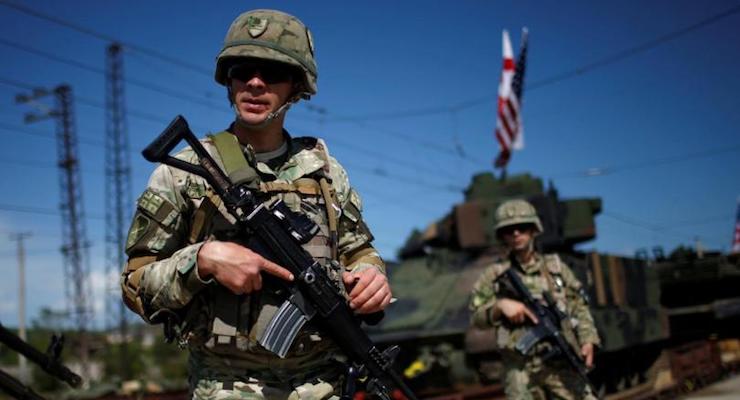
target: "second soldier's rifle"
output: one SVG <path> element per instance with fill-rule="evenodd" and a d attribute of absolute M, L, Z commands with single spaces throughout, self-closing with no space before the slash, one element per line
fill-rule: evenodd
<path fill-rule="evenodd" d="M 53 336 L 45 354 L 38 350 L 0 324 L 0 342 L 39 366 L 47 373 L 56 378 L 64 381 L 73 387 L 79 387 L 82 382 L 82 378 L 70 370 L 59 361 L 63 345 L 64 340 L 62 336 Z M 0 371 L 0 389 L 16 399 L 31 400 L 45 400 L 45 398 L 38 394 L 29 387 L 5 372 Z"/>
<path fill-rule="evenodd" d="M 515 269 L 521 269 L 520 265 L 513 253 L 510 257 L 511 266 L 501 276 L 508 284 L 508 289 L 512 291 L 513 297 L 522 302 L 537 317 L 538 321 L 533 327 L 529 328 L 522 338 L 515 345 L 516 350 L 525 355 L 529 355 L 533 347 L 538 343 L 545 342 L 550 343 L 551 347 L 548 353 L 541 356 L 545 359 L 559 356 L 565 359 L 572 369 L 580 376 L 583 381 L 591 390 L 594 395 L 599 395 L 588 376 L 588 370 L 583 360 L 566 338 L 563 328 L 564 321 L 569 317 L 559 309 L 551 294 L 547 291 L 543 292 L 544 304 L 533 297 L 529 290 L 524 284 Z"/>
<path fill-rule="evenodd" d="M 257 240 L 258 250 L 267 251 L 264 255 L 290 271 L 295 277 L 294 284 L 288 284 L 290 295 L 267 326 L 264 335 L 258 339 L 262 346 L 283 358 L 298 332 L 307 321 L 313 320 L 328 333 L 350 360 L 346 389 L 353 390 L 356 378 L 367 377 L 367 389 L 383 399 L 390 399 L 388 382 L 400 389 L 409 400 L 416 400 L 415 396 L 392 366 L 397 347 L 380 351 L 362 329 L 360 323 L 336 285 L 329 277 L 323 268 L 301 245 L 307 243 L 319 230 L 318 226 L 305 216 L 293 212 L 280 200 L 269 206 L 259 201 L 246 185 L 232 182 L 195 136 L 182 116 L 177 116 L 170 124 L 142 153 L 149 162 L 160 162 L 204 178 L 213 188 L 237 223 L 247 236 Z M 197 156 L 199 166 L 168 155 L 182 140 L 186 141 Z M 351 398 L 352 393 L 345 393 L 343 398 Z"/>

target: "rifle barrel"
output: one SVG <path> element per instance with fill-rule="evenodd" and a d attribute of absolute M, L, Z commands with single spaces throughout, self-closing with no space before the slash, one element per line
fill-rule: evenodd
<path fill-rule="evenodd" d="M 21 339 L 6 328 L 0 322 L 0 341 L 12 349 L 38 365 L 45 371 L 53 376 L 66 382 L 73 387 L 79 387 L 82 382 L 81 377 L 70 370 L 56 359 L 40 351 Z"/>

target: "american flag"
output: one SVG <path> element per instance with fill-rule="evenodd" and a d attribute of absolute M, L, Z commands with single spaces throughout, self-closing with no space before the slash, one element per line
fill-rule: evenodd
<path fill-rule="evenodd" d="M 520 111 L 521 111 L 523 84 L 526 64 L 527 42 L 528 31 L 525 27 L 522 31 L 522 41 L 518 60 L 514 62 L 512 48 L 508 33 L 505 29 L 502 35 L 503 59 L 503 69 L 499 89 L 497 111 L 497 123 L 495 133 L 496 138 L 500 146 L 500 152 L 494 163 L 497 168 L 505 168 L 511 156 L 512 149 L 521 150 L 524 146 L 523 129 Z"/>
<path fill-rule="evenodd" d="M 735 229 L 733 242 L 732 247 L 732 253 L 740 253 L 740 200 L 738 203 L 738 207 L 736 219 Z"/>

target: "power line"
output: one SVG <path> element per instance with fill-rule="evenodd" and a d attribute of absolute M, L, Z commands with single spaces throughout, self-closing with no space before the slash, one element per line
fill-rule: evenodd
<path fill-rule="evenodd" d="M 662 228 L 668 228 L 696 226 L 709 224 L 713 224 L 717 223 L 722 222 L 730 224 L 734 221 L 732 214 L 721 214 L 723 215 L 709 216 L 704 218 L 698 219 L 694 219 L 679 221 L 674 221 L 669 225 L 663 225 Z"/>
<path fill-rule="evenodd" d="M 363 209 L 366 210 L 370 206 L 381 203 L 385 206 L 393 206 L 404 210 L 413 212 L 418 215 L 427 217 L 429 213 L 434 215 L 439 214 L 439 210 L 434 210 L 427 208 L 425 202 L 415 201 L 415 199 L 424 198 L 429 195 L 429 191 L 425 190 L 403 195 L 391 192 L 381 192 L 374 190 L 376 188 L 364 188 L 359 192 L 363 199 Z M 367 197 L 372 197 L 376 201 L 366 201 Z"/>
<path fill-rule="evenodd" d="M 415 185 L 424 187 L 429 189 L 447 191 L 455 193 L 462 192 L 463 188 L 452 184 L 445 184 L 437 182 L 429 182 L 413 177 L 405 176 L 389 172 L 385 169 L 378 167 L 374 167 L 352 163 L 344 163 L 345 165 L 350 166 L 361 173 L 369 174 L 383 178 L 400 182 L 410 185 Z M 19 132 L 42 137 L 53 139 L 51 135 L 21 127 L 0 122 L 0 129 L 4 129 L 14 132 Z M 417 169 L 425 169 L 417 165 L 388 157 L 377 152 L 376 155 L 383 159 Z M 89 99 L 81 98 L 78 96 L 77 101 L 81 103 L 93 106 L 99 108 L 105 108 L 102 104 Z M 4 82 L 17 87 L 28 88 L 33 86 L 21 82 L 11 81 L 1 78 L 0 82 Z M 359 152 L 360 150 L 342 141 L 338 141 L 337 145 L 351 148 Z M 152 121 L 167 123 L 164 120 L 152 115 L 147 115 Z M 102 142 L 84 141 L 86 143 L 101 147 L 103 146 Z M 426 169 L 429 173 L 439 174 L 437 170 Z M 368 153 L 367 149 L 361 151 Z M 136 114 L 130 112 L 132 116 Z M 83 139 L 79 141 L 83 143 Z"/>
<path fill-rule="evenodd" d="M 370 168 L 356 165 L 351 162 L 344 162 L 343 164 L 353 169 L 362 173 L 374 175 L 383 178 L 405 183 L 406 184 L 420 186 L 431 190 L 450 191 L 448 192 L 458 193 L 462 192 L 465 188 L 452 185 L 446 185 L 438 183 L 424 181 L 414 177 L 410 177 L 396 174 L 392 174 L 385 170 L 380 168 Z"/>
<path fill-rule="evenodd" d="M 30 135 L 35 136 L 41 137 L 49 139 L 55 139 L 52 133 L 46 133 L 29 129 L 22 127 L 6 123 L 0 122 L 0 130 L 4 130 L 15 133 L 18 132 Z M 104 145 L 101 141 L 97 141 L 93 139 L 86 139 L 82 138 L 78 140 L 81 143 L 94 146 L 101 147 Z"/>
<path fill-rule="evenodd" d="M 582 75 L 586 73 L 604 66 L 609 65 L 656 47 L 689 33 L 709 25 L 716 23 L 725 18 L 740 12 L 740 4 L 729 9 L 716 14 L 690 25 L 668 33 L 664 34 L 632 47 L 607 56 L 570 71 L 564 72 L 551 77 L 540 80 L 530 85 L 530 89 L 535 89 L 549 85 L 568 79 Z"/>
<path fill-rule="evenodd" d="M 456 149 L 441 145 L 437 142 L 426 141 L 405 133 L 389 129 L 385 127 L 374 124 L 370 124 L 366 121 L 347 120 L 338 118 L 327 120 L 325 116 L 329 114 L 324 108 L 320 116 L 315 119 L 304 115 L 304 119 L 308 119 L 321 124 L 326 122 L 335 123 L 351 123 L 364 130 L 377 134 L 381 134 L 396 140 L 407 142 L 415 148 L 422 148 L 464 160 L 474 165 L 479 165 L 486 162 L 466 156 L 461 155 Z"/>
<path fill-rule="evenodd" d="M 617 213 L 603 210 L 601 214 L 614 220 L 650 231 L 657 234 L 663 235 L 667 234 L 677 238 L 693 240 L 698 236 L 696 235 L 691 235 L 685 232 L 678 231 L 666 225 L 663 226 L 643 221 Z"/>
<path fill-rule="evenodd" d="M 36 86 L 32 86 L 29 84 L 9 79 L 0 77 L 0 83 L 17 88 L 18 89 L 29 90 L 33 90 L 38 87 Z"/>
<path fill-rule="evenodd" d="M 372 149 L 351 143 L 335 137 L 331 135 L 331 143 L 332 147 L 336 146 L 346 148 L 361 154 L 372 157 L 377 160 L 387 161 L 399 165 L 419 171 L 425 171 L 437 176 L 445 176 L 451 179 L 457 180 L 459 177 L 440 168 L 432 168 L 423 166 L 419 164 L 410 162 L 406 160 L 390 156 L 386 153 L 372 150 Z"/>
<path fill-rule="evenodd" d="M 582 75 L 593 70 L 618 62 L 704 27 L 718 22 L 723 19 L 740 12 L 739 5 L 685 27 L 668 33 L 571 70 L 531 83 L 527 89 L 529 91 Z M 125 47 L 143 54 L 156 58 L 174 65 L 201 72 L 210 76 L 211 71 L 164 54 L 155 50 L 132 44 L 82 26 L 40 12 L 21 5 L 4 0 L 0 0 L 0 4 L 35 17 L 46 20 L 88 35 L 104 40 L 122 43 Z M 460 111 L 493 100 L 493 96 L 488 96 L 467 100 L 451 106 L 438 106 L 400 112 L 371 114 L 360 116 L 337 117 L 332 120 L 336 122 L 361 122 L 365 120 L 393 119 Z M 391 132 L 376 126 L 370 128 L 383 134 L 443 153 L 454 154 L 452 150 L 434 143 L 424 142 L 412 137 L 396 132 Z M 214 107 L 214 105 L 188 95 L 139 81 L 130 82 L 130 83 L 171 96 L 181 99 L 189 99 L 207 107 Z M 467 161 L 479 164 L 481 160 L 471 160 L 465 157 L 460 157 Z M 66 60 L 79 67 L 90 69 L 70 60 Z M 50 56 L 60 61 L 59 57 Z M 322 122 L 326 117 L 322 115 Z"/>
<path fill-rule="evenodd" d="M 679 29 L 659 36 L 631 47 L 606 56 L 571 70 L 562 72 L 533 82 L 526 86 L 525 90 L 529 92 L 563 81 L 580 76 L 592 71 L 618 62 L 659 46 L 694 31 L 715 23 L 740 12 L 740 4 L 729 9 L 713 15 L 688 26 Z M 483 104 L 487 102 L 492 102 L 496 99 L 496 95 L 487 95 L 464 101 L 451 106 L 437 106 L 386 113 L 379 113 L 350 116 L 336 117 L 334 121 L 343 121 L 388 120 L 417 117 L 446 112 L 455 112 Z"/>
<path fill-rule="evenodd" d="M 35 207 L 22 206 L 9 204 L 0 204 L 0 210 L 5 211 L 28 213 L 43 215 L 48 215 L 60 217 L 62 216 L 58 210 Z M 86 219 L 104 219 L 103 215 L 91 214 L 86 214 Z"/>
<path fill-rule="evenodd" d="M 123 81 L 137 87 L 171 97 L 179 100 L 183 100 L 212 109 L 225 112 L 224 108 L 215 104 L 209 100 L 205 100 L 191 95 L 187 93 L 174 90 L 149 82 L 128 78 Z M 25 45 L 13 42 L 0 38 L 0 44 L 33 54 L 42 57 L 61 63 L 79 68 L 83 70 L 105 76 L 105 71 L 101 69 L 77 61 L 62 57 Z"/>
<path fill-rule="evenodd" d="M 730 153 L 740 151 L 740 143 L 735 145 L 727 146 L 679 155 L 668 157 L 623 164 L 610 167 L 597 167 L 575 172 L 554 174 L 552 177 L 557 179 L 603 176 L 618 173 L 625 171 L 652 167 L 714 156 L 721 154 Z"/>
<path fill-rule="evenodd" d="M 358 164 L 354 164 L 353 168 L 364 172 L 385 178 L 399 181 L 414 185 L 420 185 L 429 188 L 436 188 L 440 190 L 453 191 L 458 192 L 463 189 L 452 184 L 444 185 L 437 183 L 433 183 L 425 182 L 416 178 L 404 176 L 400 176 L 396 174 L 390 173 L 383 168 L 366 166 Z M 14 133 L 18 132 L 50 139 L 54 139 L 51 134 L 32 130 L 26 128 L 0 122 L 0 130 L 7 130 Z M 86 140 L 80 140 L 80 142 L 100 147 L 104 146 L 101 142 Z M 88 100 L 84 103 L 102 108 L 103 106 L 93 101 Z M 153 117 L 156 122 L 167 122 L 157 117 Z M 139 154 L 139 151 L 132 151 L 130 153 Z M 394 162 L 400 162 L 399 159 Z M 391 159 L 387 161 L 395 161 Z"/>
<path fill-rule="evenodd" d="M 406 141 L 414 145 L 423 147 L 447 154 L 452 154 L 451 150 L 434 143 L 424 142 L 404 134 L 377 127 L 367 127 L 367 123 L 358 123 L 359 126 L 371 129 L 375 132 Z M 151 84 L 145 82 L 126 79 L 125 81 L 150 90 L 176 98 L 212 108 L 217 107 L 212 104 L 185 94 L 179 93 L 160 87 L 146 87 Z M 39 50 L 29 48 L 29 52 L 47 57 L 56 61 L 66 63 L 93 72 L 104 75 L 104 71 L 75 61 L 66 59 L 49 54 Z M 128 113 L 132 116 L 154 122 L 166 124 L 169 123 L 165 118 L 139 111 L 129 109 Z M 418 170 L 426 170 L 439 175 L 439 170 L 432 171 L 422 166 L 391 158 L 386 155 L 382 155 L 381 159 L 403 165 L 408 166 L 410 165 Z M 83 104 L 103 109 L 106 108 L 101 104 L 93 100 L 77 96 L 77 101 Z M 16 87 L 28 89 L 32 86 L 0 78 L 0 82 L 6 83 Z M 352 147 L 345 142 L 339 146 Z M 217 110 L 227 113 L 221 106 Z M 0 43 L 6 44 L 6 40 L 0 39 Z M 12 45 L 26 50 L 24 46 L 18 45 L 18 46 Z M 365 154 L 369 150 L 362 150 Z"/>
<path fill-rule="evenodd" d="M 121 43 L 126 47 L 157 58 L 178 66 L 193 67 L 188 64 L 152 50 L 126 43 L 117 39 L 68 22 L 55 17 L 49 16 L 23 6 L 0 0 L 0 4 L 46 20 L 54 22 L 82 33 L 106 40 Z M 360 121 L 351 121 L 359 126 L 390 137 L 408 142 L 415 146 L 422 147 L 445 154 L 457 154 L 451 149 L 432 142 L 425 141 L 397 132 L 393 132 L 379 126 L 368 126 Z M 129 79 L 125 79 L 127 83 L 181 100 L 185 100 L 213 109 L 224 111 L 222 108 L 204 100 L 194 97 L 186 93 L 182 93 L 147 82 Z M 0 39 L 0 43 L 47 58 L 92 72 L 104 75 L 104 71 L 75 61 L 67 59 L 16 43 Z M 471 160 L 461 157 L 467 161 L 477 165 L 481 164 L 481 160 Z M 337 121 L 342 122 L 341 117 Z"/>
<path fill-rule="evenodd" d="M 212 76 L 212 71 L 190 63 L 175 58 L 162 53 L 156 50 L 137 45 L 132 43 L 120 40 L 111 36 L 61 19 L 57 17 L 42 13 L 25 6 L 4 0 L 0 0 L 0 5 L 2 5 L 15 10 L 65 27 L 86 35 L 91 36 L 109 42 L 119 42 L 129 49 L 151 57 L 156 58 L 181 67 L 200 73 Z"/>
<path fill-rule="evenodd" d="M 462 156 L 448 147 L 439 145 L 438 143 L 426 141 L 398 132 L 390 131 L 382 127 L 376 126 L 368 126 L 364 121 L 355 121 L 347 120 L 365 129 L 372 129 L 373 132 L 382 134 L 393 138 L 399 140 L 405 141 L 415 146 L 422 147 L 430 150 L 449 155 L 455 155 L 475 165 L 479 165 L 484 162 L 477 160 L 472 160 Z M 129 84 L 177 99 L 186 101 L 219 111 L 226 112 L 222 107 L 211 103 L 211 99 L 205 100 L 191 95 L 187 93 L 180 92 L 149 82 L 128 78 L 123 81 Z M 80 62 L 62 57 L 25 45 L 9 41 L 4 39 L 0 39 L 1 44 L 58 62 L 72 66 L 101 75 L 106 74 L 103 70 Z M 90 33 L 97 37 L 102 37 L 112 41 L 117 41 L 116 39 L 108 36 Z M 85 28 L 80 28 L 79 30 L 86 33 L 90 32 Z M 63 22 L 57 18 L 53 18 L 54 22 Z M 0 5 L 7 5 L 1 0 Z M 341 118 L 336 121 L 342 122 Z M 11 8 L 15 8 L 12 4 Z M 66 26 L 69 24 L 62 24 Z"/>

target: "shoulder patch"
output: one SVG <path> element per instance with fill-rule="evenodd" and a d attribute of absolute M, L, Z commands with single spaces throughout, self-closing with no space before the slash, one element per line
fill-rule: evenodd
<path fill-rule="evenodd" d="M 165 199 L 149 190 L 146 190 L 141 196 L 138 201 L 138 206 L 144 211 L 151 215 L 156 215 L 159 209 L 161 208 L 165 201 Z"/>
<path fill-rule="evenodd" d="M 167 227 L 174 223 L 177 217 L 178 213 L 174 205 L 161 196 L 148 188 L 140 197 L 138 200 L 137 205 L 139 209 L 144 214 Z"/>
<path fill-rule="evenodd" d="M 146 233 L 149 228 L 150 223 L 150 219 L 143 214 L 137 213 L 137 214 L 132 224 L 128 234 L 126 246 L 127 250 L 134 246 Z"/>

